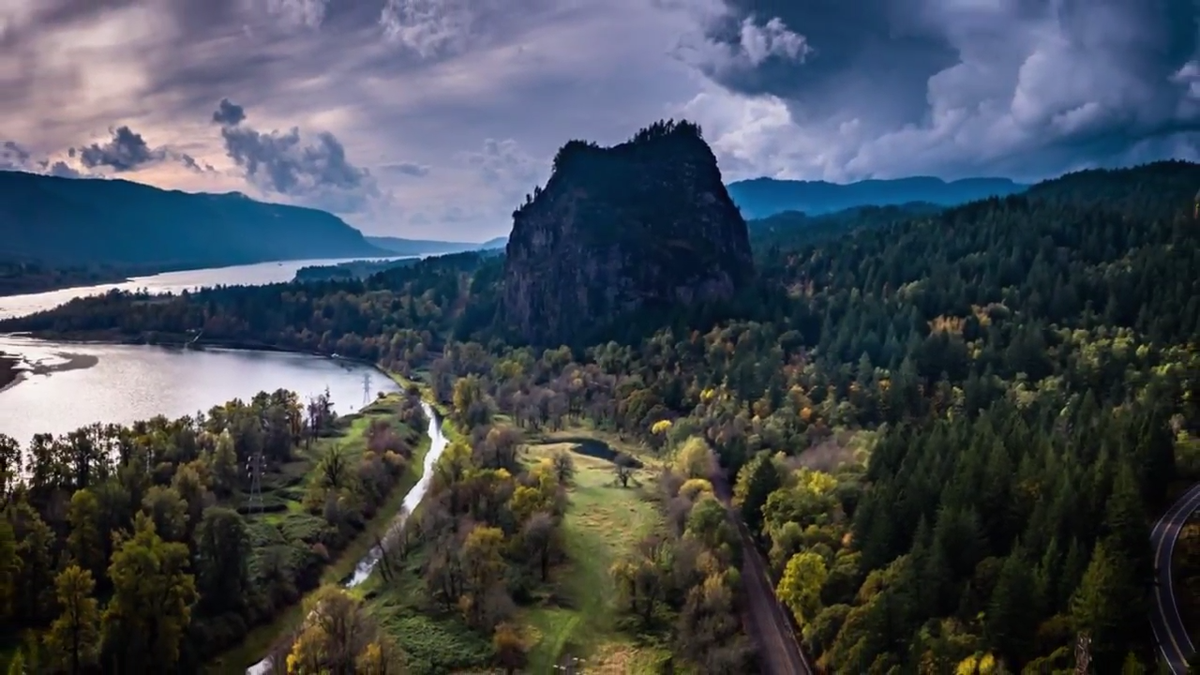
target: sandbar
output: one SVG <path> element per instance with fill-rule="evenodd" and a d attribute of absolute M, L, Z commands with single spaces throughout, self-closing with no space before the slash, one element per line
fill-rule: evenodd
<path fill-rule="evenodd" d="M 55 352 L 58 361 L 50 364 L 25 359 L 19 355 L 0 353 L 0 393 L 20 383 L 29 375 L 47 375 L 57 372 L 64 372 L 94 367 L 99 361 L 99 357 L 91 354 L 84 354 L 65 352 Z"/>

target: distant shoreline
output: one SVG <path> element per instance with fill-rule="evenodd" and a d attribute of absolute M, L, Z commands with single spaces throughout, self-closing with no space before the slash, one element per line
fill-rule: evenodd
<path fill-rule="evenodd" d="M 0 288 L 0 299 L 8 297 L 46 293 L 75 288 L 86 288 L 92 286 L 123 283 L 127 282 L 134 276 L 124 272 L 113 271 L 110 275 L 99 272 L 85 277 L 76 277 L 58 278 L 54 282 L 30 285 L 21 287 L 6 287 Z"/>
<path fill-rule="evenodd" d="M 298 257 L 294 258 L 217 261 L 189 263 L 164 263 L 160 264 L 99 266 L 86 272 L 86 276 L 65 277 L 48 283 L 34 284 L 21 288 L 13 288 L 0 284 L 0 300 L 7 297 L 47 293 L 77 288 L 86 288 L 103 285 L 128 283 L 137 279 L 171 273 L 277 263 L 281 264 L 300 261 L 334 261 L 345 260 L 374 262 L 384 260 L 403 259 L 407 256 L 382 250 L 379 255 L 359 258 L 340 256 L 329 256 L 314 252 L 313 257 Z M 83 272 L 81 267 L 52 268 L 65 272 Z M 425 256 L 411 256 L 417 258 Z"/>

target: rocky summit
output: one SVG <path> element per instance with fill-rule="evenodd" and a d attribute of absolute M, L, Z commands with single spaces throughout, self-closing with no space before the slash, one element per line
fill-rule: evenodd
<path fill-rule="evenodd" d="M 632 311 L 725 299 L 751 280 L 754 274 L 746 223 L 727 192 L 715 158 L 697 125 L 686 121 L 666 121 L 641 130 L 630 141 L 608 148 L 581 141 L 569 141 L 556 155 L 551 176 L 544 189 L 537 189 L 514 214 L 513 228 L 506 248 L 504 314 L 508 326 L 533 344 L 551 345 L 569 343 L 587 331 L 601 327 Z"/>

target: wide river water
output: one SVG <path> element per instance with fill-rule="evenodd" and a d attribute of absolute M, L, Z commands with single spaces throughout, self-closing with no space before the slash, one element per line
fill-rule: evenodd
<path fill-rule="evenodd" d="M 162 414 L 171 418 L 194 413 L 235 398 L 247 400 L 258 392 L 283 388 L 297 392 L 304 401 L 328 388 L 336 410 L 344 414 L 361 408 L 366 397 L 397 390 L 396 385 L 369 366 L 297 354 L 208 349 L 198 350 L 132 345 L 58 343 L 0 334 L 0 352 L 20 356 L 32 370 L 20 382 L 0 392 L 0 430 L 26 445 L 34 433 L 62 434 L 95 422 L 129 423 Z M 104 293 L 114 288 L 146 290 L 163 293 L 216 285 L 257 285 L 291 280 L 298 268 L 312 264 L 335 264 L 336 260 L 282 262 L 166 273 L 127 282 L 0 298 L 0 316 L 18 316 L 52 308 L 73 298 Z"/>
<path fill-rule="evenodd" d="M 135 277 L 123 282 L 71 288 L 30 294 L 0 297 L 0 319 L 26 315 L 58 306 L 74 298 L 102 294 L 115 289 L 133 291 L 144 289 L 152 293 L 176 292 L 220 285 L 260 285 L 291 281 L 300 268 L 313 265 L 331 265 L 360 259 L 299 260 L 264 263 L 163 273 L 151 276 Z M 380 260 L 395 260 L 403 257 L 380 258 Z"/>

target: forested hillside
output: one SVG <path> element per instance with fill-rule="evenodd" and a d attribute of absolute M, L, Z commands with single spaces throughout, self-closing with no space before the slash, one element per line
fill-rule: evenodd
<path fill-rule="evenodd" d="M 383 257 L 391 254 L 366 242 L 361 233 L 329 213 L 312 209 L 254 201 L 241 194 L 196 194 L 165 190 L 123 180 L 71 179 L 17 172 L 0 172 L 0 259 L 39 262 L 52 266 L 149 266 L 181 268 L 232 265 L 274 260 L 367 256 Z"/>
<path fill-rule="evenodd" d="M 640 440 L 666 463 L 647 495 L 666 523 L 664 530 L 636 542 L 612 569 L 630 641 L 668 646 L 680 663 L 707 673 L 747 673 L 748 645 L 730 621 L 748 601 L 730 568 L 741 560 L 738 544 L 723 523 L 714 493 L 723 474 L 732 477 L 735 504 L 765 553 L 777 594 L 795 616 L 808 655 L 829 673 L 987 672 L 1001 663 L 1009 672 L 1072 672 L 1077 636 L 1088 635 L 1094 672 L 1153 672 L 1155 652 L 1147 621 L 1152 577 L 1148 525 L 1179 483 L 1200 478 L 1200 224 L 1191 215 L 1200 166 L 1172 161 L 1121 171 L 1084 172 L 1033 187 L 1027 195 L 988 199 L 932 214 L 848 222 L 841 237 L 780 236 L 758 252 L 756 283 L 733 300 L 662 315 L 629 317 L 622 339 L 578 348 L 513 347 L 493 330 L 502 267 L 472 254 L 433 259 L 360 281 L 213 290 L 149 303 L 122 293 L 76 302 L 50 313 L 0 323 L 0 329 L 160 340 L 204 327 L 206 337 L 308 347 L 375 360 L 407 373 L 421 368 L 435 396 L 491 425 L 499 411 L 522 432 L 580 425 Z"/>
<path fill-rule="evenodd" d="M 797 211 L 786 211 L 768 217 L 746 222 L 752 245 L 759 253 L 775 248 L 791 250 L 802 245 L 835 238 L 857 229 L 878 227 L 909 220 L 919 216 L 936 214 L 944 208 L 933 204 L 921 202 L 889 206 L 864 206 L 822 215 L 811 215 Z"/>

